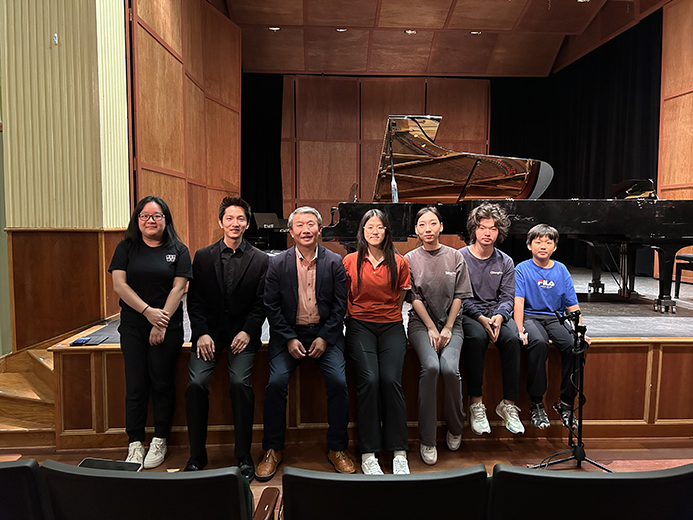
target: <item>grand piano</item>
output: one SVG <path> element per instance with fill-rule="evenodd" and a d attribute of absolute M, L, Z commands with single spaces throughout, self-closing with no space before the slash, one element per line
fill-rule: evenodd
<path fill-rule="evenodd" d="M 635 250 L 644 246 L 657 250 L 659 265 L 659 295 L 654 301 L 654 311 L 676 312 L 676 301 L 671 298 L 672 275 L 677 251 L 693 244 L 693 200 L 660 200 L 650 192 L 646 196 L 621 199 L 540 199 L 554 174 L 549 165 L 540 161 L 454 152 L 435 145 L 434 140 L 440 118 L 429 116 L 390 116 L 383 143 L 383 149 L 372 202 L 343 202 L 333 212 L 331 224 L 323 228 L 323 239 L 351 243 L 355 241 L 359 221 L 367 210 L 376 207 L 386 212 L 390 221 L 393 240 L 404 241 L 414 235 L 415 215 L 424 206 L 436 203 L 445 224 L 445 233 L 465 236 L 467 216 L 472 209 L 488 199 L 504 208 L 511 222 L 510 235 L 524 236 L 534 225 L 544 222 L 556 227 L 560 234 L 581 240 L 594 247 L 615 244 L 619 246 L 621 288 L 619 295 L 625 297 L 635 296 L 634 285 Z M 604 291 L 601 282 L 601 261 L 594 261 L 592 291 Z"/>

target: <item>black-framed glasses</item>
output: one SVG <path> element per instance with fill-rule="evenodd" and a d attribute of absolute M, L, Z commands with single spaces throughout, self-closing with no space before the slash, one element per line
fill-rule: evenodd
<path fill-rule="evenodd" d="M 152 219 L 157 222 L 162 221 L 160 220 L 164 219 L 164 215 L 160 213 L 150 214 L 139 214 L 138 216 L 139 220 L 143 222 L 147 222 L 148 220 Z"/>

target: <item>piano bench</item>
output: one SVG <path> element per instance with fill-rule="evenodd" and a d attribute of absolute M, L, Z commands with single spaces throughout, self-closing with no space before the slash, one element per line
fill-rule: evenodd
<path fill-rule="evenodd" d="M 679 294 L 681 279 L 681 275 L 683 270 L 693 271 L 693 254 L 680 254 L 675 257 L 678 262 L 676 264 L 675 287 L 675 298 L 678 299 L 679 298 Z"/>

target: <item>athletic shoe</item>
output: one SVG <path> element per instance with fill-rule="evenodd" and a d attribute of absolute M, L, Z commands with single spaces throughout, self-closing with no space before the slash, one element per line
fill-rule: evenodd
<path fill-rule="evenodd" d="M 163 461 L 167 452 L 167 444 L 165 438 L 154 437 L 151 442 L 146 456 L 144 459 L 144 469 L 151 469 L 160 465 Z"/>
<path fill-rule="evenodd" d="M 144 462 L 145 454 L 145 450 L 141 441 L 137 441 L 129 443 L 128 454 L 125 462 L 134 462 L 142 464 Z"/>
<path fill-rule="evenodd" d="M 424 463 L 428 465 L 432 465 L 436 464 L 437 460 L 437 448 L 434 446 L 427 446 L 423 444 L 420 444 L 420 454 L 422 459 Z"/>
<path fill-rule="evenodd" d="M 497 405 L 496 410 L 497 415 L 502 418 L 505 426 L 512 434 L 524 434 L 525 429 L 519 417 L 520 408 L 513 404 L 506 404 L 502 399 L 501 402 Z"/>
<path fill-rule="evenodd" d="M 473 432 L 478 435 L 491 432 L 486 413 L 486 407 L 482 402 L 470 404 L 469 408 L 470 414 L 470 425 Z"/>
<path fill-rule="evenodd" d="M 408 461 L 406 457 L 401 455 L 393 457 L 393 475 L 411 474 L 408 465 Z"/>
<path fill-rule="evenodd" d="M 530 408 L 532 425 L 536 428 L 541 429 L 545 429 L 549 427 L 550 423 L 543 403 L 531 403 Z"/>
<path fill-rule="evenodd" d="M 462 435 L 454 435 L 448 430 L 446 437 L 446 441 L 448 449 L 452 451 L 455 451 L 459 449 L 461 444 Z"/>
<path fill-rule="evenodd" d="M 383 472 L 376 457 L 368 457 L 366 460 L 362 461 L 361 468 L 364 475 L 383 475 Z"/>
<path fill-rule="evenodd" d="M 577 431 L 578 427 L 577 420 L 575 416 L 572 411 L 572 407 L 565 405 L 559 400 L 553 404 L 553 408 L 555 412 L 559 414 L 561 418 L 563 426 L 572 431 Z"/>

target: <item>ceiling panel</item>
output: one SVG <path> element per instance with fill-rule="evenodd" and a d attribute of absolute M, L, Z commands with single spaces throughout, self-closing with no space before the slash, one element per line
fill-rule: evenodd
<path fill-rule="evenodd" d="M 452 4 L 452 0 L 427 0 L 423 2 L 420 0 L 382 0 L 379 17 L 378 27 L 400 27 L 404 29 L 432 28 L 439 29 L 443 28 L 449 13 Z"/>
<path fill-rule="evenodd" d="M 367 60 L 369 31 L 364 29 L 351 29 L 345 32 L 337 32 L 334 28 L 308 27 L 305 31 L 306 63 L 306 69 L 311 72 L 365 72 Z"/>
<path fill-rule="evenodd" d="M 242 27 L 242 41 L 243 71 L 248 72 L 280 72 L 284 71 L 301 72 L 305 70 L 304 55 L 304 28 L 285 28 L 275 32 L 270 31 L 265 27 L 251 27 Z"/>
<path fill-rule="evenodd" d="M 237 24 L 257 24 L 277 26 L 286 25 L 303 25 L 303 0 L 227 0 L 230 18 Z"/>
<path fill-rule="evenodd" d="M 500 33 L 488 68 L 488 73 L 493 75 L 516 76 L 545 76 L 549 74 L 565 36 L 558 34 L 554 35 L 532 34 L 516 34 Z"/>
<path fill-rule="evenodd" d="M 526 5 L 529 0 L 486 0 L 482 2 L 475 0 L 458 0 L 453 11 L 450 21 L 447 27 L 449 29 L 464 29 L 480 31 L 486 30 L 505 31 L 512 30 Z"/>
<path fill-rule="evenodd" d="M 531 0 L 529 5 L 516 29 L 525 32 L 533 32 L 573 34 L 580 34 L 603 6 L 606 0 L 594 0 L 586 2 L 578 2 L 574 0 Z"/>
<path fill-rule="evenodd" d="M 477 35 L 471 35 L 466 31 L 443 31 L 436 33 L 433 44 L 429 72 L 435 74 L 459 74 L 464 75 L 485 74 L 498 36 L 498 33 L 484 33 Z"/>
<path fill-rule="evenodd" d="M 414 75 L 424 75 L 427 71 L 434 31 L 418 31 L 416 35 L 408 35 L 401 31 L 374 30 L 372 38 L 370 55 L 369 72 Z"/>
<path fill-rule="evenodd" d="M 306 24 L 317 26 L 348 27 L 374 27 L 377 10 L 378 0 L 351 0 L 348 2 L 341 0 L 304 0 Z"/>

